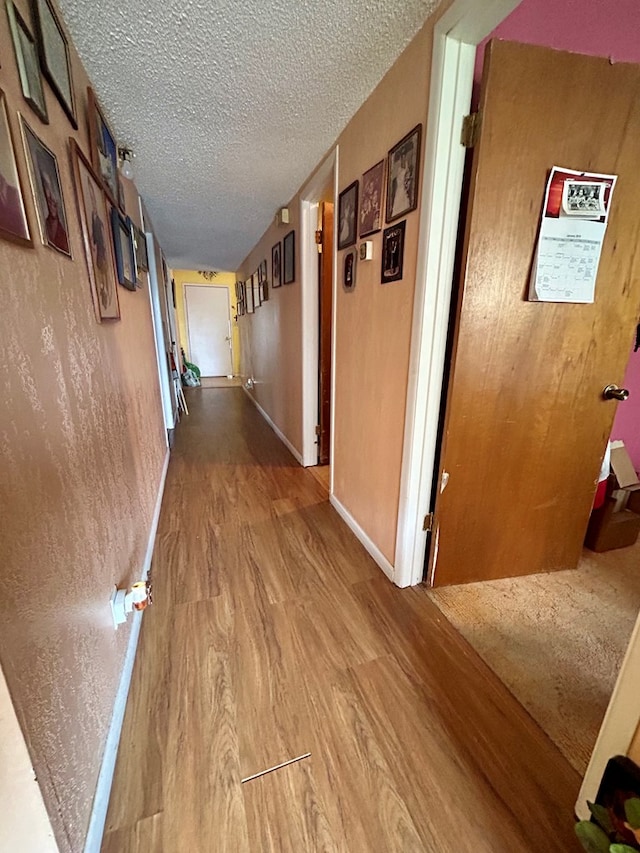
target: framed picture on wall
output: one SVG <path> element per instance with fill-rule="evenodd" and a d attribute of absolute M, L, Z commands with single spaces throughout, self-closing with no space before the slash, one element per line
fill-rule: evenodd
<path fill-rule="evenodd" d="M 7 0 L 7 11 L 12 38 L 20 80 L 23 95 L 34 111 L 45 124 L 49 123 L 43 84 L 41 74 L 36 43 L 24 20 L 11 0 Z"/>
<path fill-rule="evenodd" d="M 253 287 L 252 283 L 252 279 L 247 279 L 244 284 L 245 289 L 246 305 L 246 310 L 248 314 L 253 314 L 255 310 Z"/>
<path fill-rule="evenodd" d="M 403 265 L 404 243 L 406 220 L 402 221 L 385 229 L 383 233 L 382 258 L 381 283 L 384 284 L 402 279 L 403 273 Z"/>
<path fill-rule="evenodd" d="M 284 238 L 283 243 L 283 282 L 285 285 L 295 282 L 295 231 L 291 230 Z"/>
<path fill-rule="evenodd" d="M 120 316 L 112 241 L 110 237 L 110 224 L 106 198 L 99 178 L 73 138 L 70 140 L 72 164 L 78 208 L 92 296 L 98 322 L 105 320 L 118 320 Z"/>
<path fill-rule="evenodd" d="M 32 245 L 29 226 L 24 203 L 24 196 L 16 159 L 15 151 L 4 93 L 0 89 L 0 236 L 16 241 L 25 245 Z"/>
<path fill-rule="evenodd" d="M 422 125 L 420 123 L 390 150 L 388 156 L 386 211 L 386 223 L 391 222 L 403 216 L 417 207 L 418 197 L 418 187 Z"/>
<path fill-rule="evenodd" d="M 92 88 L 88 87 L 87 91 L 88 101 L 88 120 L 92 162 L 95 170 L 101 178 L 112 205 L 121 206 L 120 191 L 118 171 L 118 156 L 116 139 L 107 122 L 98 103 Z"/>
<path fill-rule="evenodd" d="M 281 273 L 281 243 L 279 242 L 272 247 L 272 287 L 275 288 L 282 286 Z"/>
<path fill-rule="evenodd" d="M 20 116 L 23 137 L 33 194 L 35 201 L 42 241 L 46 245 L 71 258 L 72 254 L 69 241 L 67 220 L 59 173 L 57 158 L 32 130 L 22 116 Z"/>
<path fill-rule="evenodd" d="M 262 305 L 261 290 L 258 271 L 251 277 L 253 293 L 254 308 L 258 308 Z"/>
<path fill-rule="evenodd" d="M 343 286 L 346 292 L 352 292 L 355 287 L 356 279 L 356 260 L 357 254 L 355 249 L 351 249 L 345 253 L 344 257 L 343 276 Z"/>
<path fill-rule="evenodd" d="M 131 227 L 131 221 L 128 217 L 124 217 L 118 209 L 112 206 L 111 211 L 111 226 L 116 262 L 117 275 L 119 283 L 128 290 L 135 291 L 136 287 L 136 277 L 135 255 Z"/>
<path fill-rule="evenodd" d="M 338 215 L 338 250 L 344 249 L 354 244 L 357 239 L 358 195 L 358 181 L 355 181 L 339 194 Z"/>
<path fill-rule="evenodd" d="M 359 236 L 362 238 L 381 230 L 383 213 L 382 200 L 384 185 L 384 171 L 385 161 L 382 160 L 366 172 L 362 178 L 362 197 L 360 201 L 359 226 Z"/>
<path fill-rule="evenodd" d="M 64 31 L 50 0 L 33 0 L 33 6 L 37 32 L 40 61 L 43 72 L 60 103 L 67 114 L 74 129 L 78 128 L 76 116 L 69 47 Z"/>
<path fill-rule="evenodd" d="M 146 272 L 148 271 L 148 258 L 146 236 L 134 223 L 133 228 L 134 244 L 137 269 Z"/>

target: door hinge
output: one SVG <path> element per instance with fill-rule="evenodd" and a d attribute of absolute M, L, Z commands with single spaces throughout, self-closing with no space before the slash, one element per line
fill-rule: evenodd
<path fill-rule="evenodd" d="M 461 144 L 466 148 L 473 148 L 477 142 L 480 128 L 480 116 L 479 112 L 474 112 L 464 117 L 463 120 L 461 134 Z"/>
<path fill-rule="evenodd" d="M 423 531 L 428 532 L 432 532 L 433 526 L 434 514 L 431 512 L 426 515 L 424 519 L 423 526 Z"/>
<path fill-rule="evenodd" d="M 315 235 L 315 240 L 316 244 L 321 245 L 322 243 L 322 237 L 323 233 L 322 230 L 316 230 Z"/>
<path fill-rule="evenodd" d="M 320 436 L 321 434 L 321 427 L 320 425 L 316 425 L 315 430 L 315 434 L 316 436 Z"/>

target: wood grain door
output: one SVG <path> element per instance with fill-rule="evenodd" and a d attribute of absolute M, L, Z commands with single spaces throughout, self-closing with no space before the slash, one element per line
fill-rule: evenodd
<path fill-rule="evenodd" d="M 574 568 L 578 562 L 603 454 L 618 403 L 602 399 L 604 386 L 622 381 L 640 310 L 640 181 L 638 177 L 640 126 L 640 66 L 505 42 L 493 42 L 487 52 L 480 103 L 481 130 L 474 154 L 441 457 L 427 582 L 440 585 Z M 526 295 L 547 177 L 553 165 L 619 175 L 597 278 L 595 305 L 527 302 Z"/>
<path fill-rule="evenodd" d="M 321 206 L 321 226 L 322 236 L 321 245 L 322 249 L 319 258 L 319 316 L 320 320 L 319 339 L 319 416 L 318 461 L 320 465 L 328 464 L 330 459 L 331 386 L 331 353 L 332 319 L 333 267 L 333 230 L 334 204 L 325 202 Z"/>

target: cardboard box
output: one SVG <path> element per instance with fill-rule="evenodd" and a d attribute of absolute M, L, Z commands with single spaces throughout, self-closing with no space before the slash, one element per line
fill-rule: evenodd
<path fill-rule="evenodd" d="M 635 470 L 632 462 L 622 441 L 615 441 L 611 443 L 611 464 L 612 472 L 615 477 L 617 484 L 614 496 L 617 500 L 617 509 L 620 510 L 626 508 L 631 495 L 640 490 L 640 480 Z"/>
<path fill-rule="evenodd" d="M 601 552 L 634 545 L 640 534 L 640 481 L 622 441 L 616 441 L 611 443 L 611 463 L 612 473 L 607 484 L 607 496 L 603 505 L 592 512 L 584 543 L 590 550 Z"/>

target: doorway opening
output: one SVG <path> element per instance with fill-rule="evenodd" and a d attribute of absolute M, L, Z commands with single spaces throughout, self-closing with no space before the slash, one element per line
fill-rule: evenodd
<path fill-rule="evenodd" d="M 231 380 L 233 374 L 233 361 L 231 323 L 231 311 L 228 287 L 224 286 L 193 284 L 184 284 L 184 291 L 186 324 L 190 361 L 199 367 L 202 377 L 226 377 Z"/>

